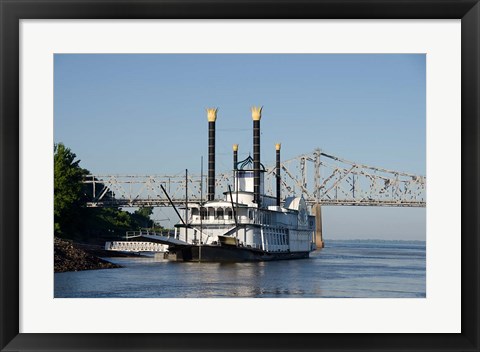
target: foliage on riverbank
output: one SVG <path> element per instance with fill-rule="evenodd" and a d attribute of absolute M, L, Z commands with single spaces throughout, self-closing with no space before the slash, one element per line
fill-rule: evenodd
<path fill-rule="evenodd" d="M 62 272 L 100 269 L 115 268 L 120 268 L 120 266 L 101 259 L 91 254 L 69 241 L 66 241 L 56 237 L 54 239 L 54 273 Z"/>
<path fill-rule="evenodd" d="M 132 213 L 116 208 L 87 208 L 85 205 L 93 191 L 92 185 L 83 183 L 85 176 L 91 173 L 86 169 L 82 168 L 74 153 L 62 143 L 57 143 L 54 148 L 54 235 L 66 239 L 71 239 L 81 242 L 103 241 L 111 239 L 119 239 L 124 236 L 126 231 L 150 227 L 153 223 L 150 217 L 152 213 L 152 208 L 141 208 Z M 101 192 L 103 187 L 97 186 L 96 192 Z M 107 191 L 106 198 L 112 197 Z"/>

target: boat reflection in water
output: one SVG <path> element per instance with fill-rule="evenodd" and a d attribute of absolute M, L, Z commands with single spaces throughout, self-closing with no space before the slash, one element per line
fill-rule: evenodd
<path fill-rule="evenodd" d="M 313 252 L 308 259 L 261 262 L 217 263 L 175 262 L 163 259 L 132 257 L 128 258 L 116 257 L 106 259 L 122 266 L 123 268 L 59 273 L 55 274 L 54 297 L 129 298 L 200 298 L 241 297 L 264 298 L 355 297 L 425 298 L 426 294 L 426 242 L 388 241 L 343 241 L 329 240 L 329 246 L 320 251 Z"/>

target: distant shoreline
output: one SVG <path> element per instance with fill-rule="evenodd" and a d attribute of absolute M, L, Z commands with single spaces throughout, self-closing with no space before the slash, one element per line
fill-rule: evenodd
<path fill-rule="evenodd" d="M 409 242 L 409 243 L 413 242 L 426 243 L 426 241 L 424 240 L 405 240 L 391 239 L 393 240 L 387 239 L 323 239 L 326 241 L 341 241 L 348 242 L 346 241 L 365 242 Z"/>

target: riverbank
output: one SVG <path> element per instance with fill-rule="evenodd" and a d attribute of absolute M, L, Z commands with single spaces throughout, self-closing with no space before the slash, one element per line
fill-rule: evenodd
<path fill-rule="evenodd" d="M 97 256 L 105 254 L 105 251 L 100 248 L 93 248 L 98 246 L 81 245 L 55 237 L 54 240 L 54 273 L 71 271 L 92 270 L 98 269 L 119 268 L 122 266 L 105 261 Z"/>

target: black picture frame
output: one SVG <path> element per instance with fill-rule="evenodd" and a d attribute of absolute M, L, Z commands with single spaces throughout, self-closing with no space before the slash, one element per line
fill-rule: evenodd
<path fill-rule="evenodd" d="M 216 0 L 126 0 L 122 1 L 54 0 L 0 0 L 1 36 L 0 42 L 1 64 L 0 171 L 0 248 L 1 252 L 0 345 L 2 351 L 108 351 L 151 351 L 156 350 L 169 351 L 208 350 L 263 351 L 270 350 L 349 351 L 370 350 L 401 351 L 445 350 L 452 351 L 479 351 L 480 342 L 479 313 L 479 229 L 478 210 L 479 176 L 479 124 L 480 6 L 477 0 L 298 0 L 255 1 L 243 0 L 222 1 Z M 154 19 L 158 18 L 173 19 L 183 18 L 234 19 L 244 18 L 271 19 L 334 19 L 461 19 L 462 69 L 461 126 L 462 148 L 461 168 L 462 176 L 462 237 L 461 241 L 462 257 L 462 293 L 461 316 L 462 332 L 457 334 L 248 334 L 241 336 L 228 334 L 19 334 L 19 105 L 19 19 Z"/>

